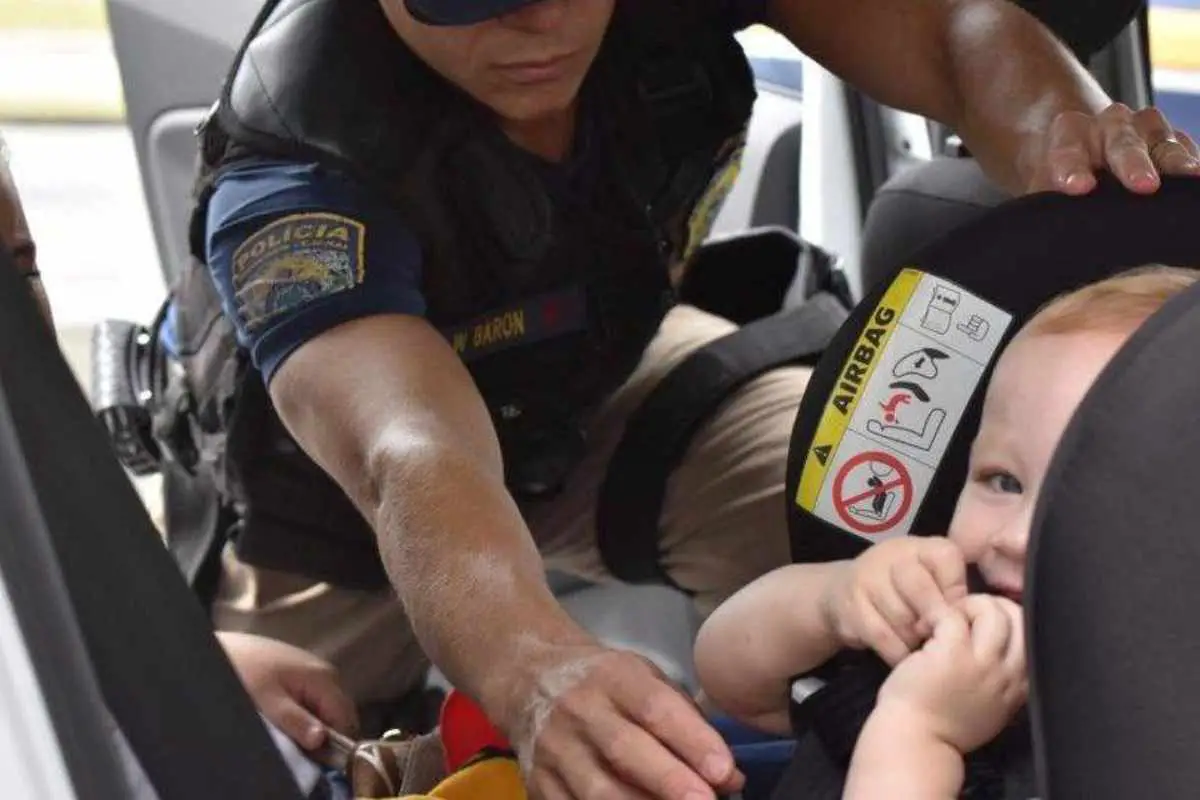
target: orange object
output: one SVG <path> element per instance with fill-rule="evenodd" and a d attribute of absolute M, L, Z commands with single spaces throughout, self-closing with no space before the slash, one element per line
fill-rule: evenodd
<path fill-rule="evenodd" d="M 510 750 L 511 746 L 507 740 L 492 724 L 482 710 L 467 696 L 456 690 L 451 690 L 443 703 L 440 714 L 440 733 L 446 756 L 447 774 L 455 772 L 471 759 L 487 748 Z"/>

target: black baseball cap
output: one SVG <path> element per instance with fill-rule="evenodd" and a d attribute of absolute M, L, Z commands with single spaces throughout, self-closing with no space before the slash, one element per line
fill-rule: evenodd
<path fill-rule="evenodd" d="M 537 0 L 405 0 L 406 6 L 411 14 L 420 22 L 430 25 L 455 26 L 475 24 L 499 16 L 536 1 Z"/>

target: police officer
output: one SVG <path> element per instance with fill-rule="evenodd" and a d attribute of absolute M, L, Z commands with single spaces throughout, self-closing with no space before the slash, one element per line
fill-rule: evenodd
<path fill-rule="evenodd" d="M 237 548 L 226 553 L 213 613 L 218 628 L 258 631 L 317 651 L 337 663 L 357 700 L 387 697 L 416 681 L 419 649 L 487 710 L 518 747 L 535 797 L 711 797 L 740 783 L 728 750 L 692 705 L 642 659 L 601 646 L 567 617 L 546 586 L 545 562 L 598 580 L 607 577 L 595 545 L 594 508 L 605 465 L 630 411 L 674 365 L 733 326 L 693 307 L 670 304 L 671 286 L 731 178 L 753 98 L 752 80 L 733 33 L 764 21 L 820 62 L 887 104 L 943 121 L 960 133 L 992 177 L 1012 191 L 1088 192 L 1104 167 L 1134 191 L 1153 192 L 1160 172 L 1200 172 L 1186 144 L 1157 111 L 1115 106 L 1062 45 L 1028 14 L 1004 0 L 907 3 L 829 0 L 275 0 L 267 3 L 241 51 L 203 136 L 206 169 L 193 229 L 193 252 L 204 265 L 186 272 L 177 290 L 177 326 L 193 385 L 201 464 L 217 465 L 222 490 L 238 513 Z M 782 511 L 786 446 L 807 371 L 788 367 L 743 386 L 701 429 L 672 476 L 660 523 L 664 570 L 707 611 L 748 579 L 789 559 Z M 213 356 L 222 325 L 237 332 L 237 356 Z"/>

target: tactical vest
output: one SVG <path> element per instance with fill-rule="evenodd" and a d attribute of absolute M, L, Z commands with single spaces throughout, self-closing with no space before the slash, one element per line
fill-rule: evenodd
<path fill-rule="evenodd" d="M 737 157 L 755 95 L 749 65 L 714 2 L 618 2 L 609 32 L 581 94 L 581 110 L 599 168 L 588 197 L 552 200 L 536 159 L 507 141 L 483 108 L 429 69 L 395 35 L 377 3 L 358 0 L 276 0 L 266 4 L 236 58 L 220 100 L 202 129 L 203 168 L 192 230 L 193 261 L 174 290 L 176 336 L 190 389 L 193 436 L 199 443 L 200 469 L 210 470 L 239 520 L 235 534 L 239 554 L 246 562 L 362 589 L 387 585 L 372 531 L 344 493 L 290 438 L 272 407 L 261 378 L 239 346 L 204 264 L 206 209 L 216 177 L 250 157 L 272 157 L 316 162 L 348 174 L 402 216 L 421 242 L 427 315 L 461 354 L 492 414 L 504 455 L 507 484 L 520 504 L 535 503 L 558 492 L 585 447 L 583 432 L 588 412 L 627 378 L 675 297 L 667 272 L 696 244 L 689 213 L 722 166 Z"/>

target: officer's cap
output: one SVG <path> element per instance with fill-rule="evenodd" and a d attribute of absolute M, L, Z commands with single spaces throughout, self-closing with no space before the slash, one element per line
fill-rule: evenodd
<path fill-rule="evenodd" d="M 417 19 L 425 24 L 451 26 L 470 25 L 496 17 L 531 3 L 535 0 L 405 0 L 409 12 Z"/>

